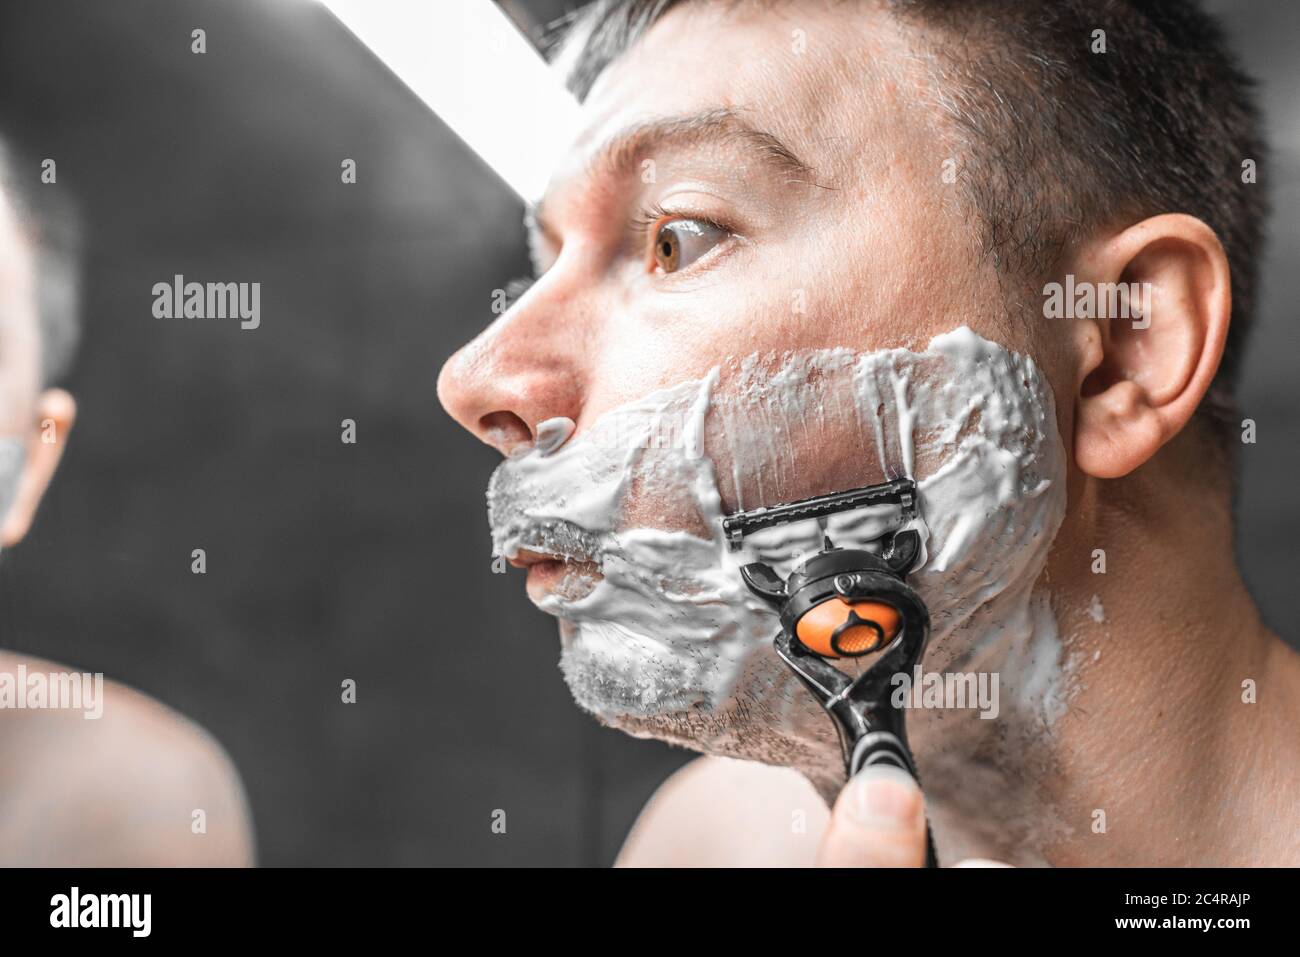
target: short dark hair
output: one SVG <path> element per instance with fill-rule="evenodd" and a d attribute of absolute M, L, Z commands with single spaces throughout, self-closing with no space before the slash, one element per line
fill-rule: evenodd
<path fill-rule="evenodd" d="M 32 248 L 36 271 L 36 291 L 40 345 L 42 385 L 53 384 L 66 375 L 71 365 L 80 336 L 80 282 L 82 239 L 82 225 L 76 205 L 59 185 L 41 183 L 41 165 L 24 152 L 0 140 L 0 186 Z"/>
<path fill-rule="evenodd" d="M 958 169 L 968 203 L 980 223 L 982 245 L 1002 276 L 1012 276 L 1034 289 L 1076 245 L 1098 229 L 1164 212 L 1184 212 L 1205 221 L 1218 235 L 1231 266 L 1232 317 L 1221 366 L 1198 414 L 1219 438 L 1217 445 L 1231 461 L 1240 423 L 1234 399 L 1235 382 L 1256 305 L 1257 271 L 1269 201 L 1263 184 L 1245 181 L 1244 163 L 1264 166 L 1265 150 L 1251 81 L 1240 68 L 1217 22 L 1191 0 L 880 0 L 873 5 L 924 31 L 924 43 L 967 155 Z M 697 0 L 597 0 L 572 18 L 573 57 L 568 79 L 571 91 L 584 99 L 603 70 L 669 10 Z M 1107 53 L 1091 53 L 1097 29 L 1104 31 Z"/>

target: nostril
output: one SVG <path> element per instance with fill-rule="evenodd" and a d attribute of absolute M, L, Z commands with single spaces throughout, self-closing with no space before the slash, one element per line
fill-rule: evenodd
<path fill-rule="evenodd" d="M 533 441 L 531 430 L 520 416 L 508 411 L 498 411 L 482 416 L 478 424 L 480 436 L 482 440 L 498 449 L 502 454 L 509 455 L 520 445 L 531 446 Z"/>

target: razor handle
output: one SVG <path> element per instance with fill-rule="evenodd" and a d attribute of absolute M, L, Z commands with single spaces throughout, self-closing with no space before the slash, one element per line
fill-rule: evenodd
<path fill-rule="evenodd" d="M 866 767 L 884 765 L 896 767 L 904 771 L 920 786 L 919 779 L 911 753 L 904 742 L 888 731 L 872 731 L 859 738 L 854 745 L 847 767 L 849 779 Z M 926 830 L 926 849 L 925 868 L 938 868 L 937 857 L 931 831 L 927 821 Z"/>
<path fill-rule="evenodd" d="M 847 777 L 851 778 L 864 769 L 875 766 L 892 766 L 906 773 L 921 787 L 915 760 L 907 743 L 904 711 L 894 707 L 889 695 L 891 677 L 915 663 L 902 642 L 888 652 L 870 669 L 852 681 L 818 656 L 792 644 L 787 634 L 783 631 L 777 642 L 778 654 L 785 660 L 819 701 L 832 720 L 840 739 Z M 938 867 L 932 834 L 927 823 L 925 867 Z M 914 624 L 929 624 L 927 616 Z M 837 681 L 832 680 L 831 671 L 842 677 Z"/>
<path fill-rule="evenodd" d="M 904 579 L 919 557 L 920 543 L 916 531 L 902 531 L 892 535 L 880 554 L 854 549 L 826 549 L 806 561 L 784 579 L 762 562 L 744 566 L 740 573 L 750 591 L 778 611 L 783 626 L 774 643 L 778 655 L 819 702 L 837 730 L 847 774 L 850 778 L 865 768 L 882 765 L 896 767 L 919 782 L 916 766 L 907 742 L 904 710 L 892 702 L 893 676 L 908 672 L 921 658 L 929 633 L 929 614 L 922 600 Z M 881 655 L 869 667 L 854 678 L 829 663 L 833 660 L 861 657 L 878 651 Z M 926 867 L 938 866 L 932 838 L 927 824 Z"/>
<path fill-rule="evenodd" d="M 847 769 L 849 779 L 868 766 L 885 765 L 897 767 L 909 774 L 920 789 L 919 778 L 910 752 L 904 743 L 888 731 L 870 732 L 858 740 L 854 747 Z M 937 868 L 938 864 L 932 834 L 927 821 L 925 868 Z"/>
<path fill-rule="evenodd" d="M 887 695 L 889 678 L 900 669 L 898 661 L 887 661 L 905 649 L 898 644 L 869 670 L 853 680 L 801 644 L 784 628 L 776 637 L 774 644 L 778 655 L 816 699 L 831 719 L 840 740 L 847 777 L 851 778 L 865 768 L 883 765 L 899 768 L 921 785 L 914 759 L 908 746 L 902 709 L 894 708 Z M 932 835 L 927 823 L 925 867 L 938 867 Z"/>
<path fill-rule="evenodd" d="M 906 772 L 915 780 L 918 776 L 912 758 L 904 743 L 888 731 L 873 731 L 864 735 L 853 744 L 850 759 L 846 768 L 848 776 L 852 777 L 865 768 L 872 766 L 885 765 L 895 767 Z"/>

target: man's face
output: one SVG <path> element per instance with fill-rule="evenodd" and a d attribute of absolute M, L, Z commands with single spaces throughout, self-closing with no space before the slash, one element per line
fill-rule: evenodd
<path fill-rule="evenodd" d="M 11 547 L 25 536 L 60 458 L 75 415 L 75 401 L 61 389 L 41 390 L 41 349 L 37 278 L 37 256 L 30 237 L 19 222 L 8 197 L 0 188 L 0 547 Z"/>
<path fill-rule="evenodd" d="M 965 324 L 1015 350 L 1033 352 L 1002 320 L 1002 298 L 954 185 L 941 179 L 951 149 L 942 141 L 919 67 L 907 62 L 899 31 L 890 19 L 802 5 L 760 11 L 693 4 L 674 10 L 604 74 L 585 103 L 586 128 L 553 178 L 532 243 L 540 279 L 518 303 L 449 361 L 442 375 L 442 393 L 452 415 L 503 452 L 529 436 L 519 431 L 553 415 L 574 418 L 579 432 L 605 412 L 660 387 L 699 377 L 725 356 L 804 348 L 845 347 L 858 352 L 898 345 L 923 346 L 932 335 Z M 654 120 L 702 117 L 695 130 L 632 145 L 618 171 L 596 158 L 625 131 Z M 672 218 L 682 224 L 665 230 L 682 238 L 676 271 L 666 272 L 655 257 L 656 226 Z M 803 173 L 743 128 L 773 135 L 811 168 Z M 736 490 L 723 485 L 724 498 L 734 506 Z M 695 224 L 710 219 L 735 233 Z"/>
<path fill-rule="evenodd" d="M 920 479 L 939 470 L 945 443 L 918 441 L 913 448 L 872 449 L 870 433 L 836 412 L 845 392 L 832 382 L 830 349 L 856 356 L 892 348 L 923 350 L 932 337 L 964 325 L 1014 351 L 1033 355 L 1032 344 L 1008 326 L 996 278 L 983 260 L 956 186 L 943 182 L 944 160 L 950 158 L 920 67 L 909 61 L 899 29 L 887 18 L 801 5 L 762 10 L 693 4 L 672 11 L 600 78 L 583 107 L 587 123 L 542 202 L 532 243 L 540 279 L 515 305 L 447 363 L 439 385 L 444 404 L 460 422 L 504 453 L 530 440 L 539 421 L 566 416 L 577 424 L 571 444 L 580 444 L 605 416 L 654 394 L 657 413 L 687 418 L 704 403 L 701 439 L 722 512 L 869 484 L 906 472 Z M 620 640 L 587 641 L 573 628 L 565 632 L 569 682 L 589 709 L 616 700 L 618 716 L 602 715 L 632 731 L 684 740 L 718 735 L 691 722 L 719 704 L 707 695 L 658 698 L 671 720 L 640 706 L 659 693 L 643 676 L 663 664 L 653 646 L 632 651 Z M 667 467 L 653 461 L 618 479 L 621 510 L 615 530 L 642 526 L 708 536 L 709 506 L 693 500 L 694 473 L 659 482 Z M 752 713 L 756 725 L 786 720 L 760 711 L 812 710 L 810 700 L 779 675 L 769 651 L 725 683 L 732 713 Z M 530 569 L 529 594 L 545 606 L 556 594 L 581 601 L 602 572 L 587 565 L 550 562 Z M 714 639 L 684 657 L 688 662 L 663 674 L 664 684 L 707 684 L 742 652 L 716 653 Z M 536 504 L 544 487 L 506 464 L 494 486 L 494 511 L 508 517 L 518 498 Z M 895 384 L 952 374 L 939 363 L 902 367 L 890 359 Z M 645 613 L 648 626 L 680 614 L 671 604 Z M 701 380 L 712 384 L 666 397 L 661 390 Z M 711 584 L 695 584 L 692 609 L 705 604 Z M 771 742 L 755 756 L 791 762 Z M 577 484 L 570 475 L 551 481 L 557 496 Z M 641 591 L 673 591 L 660 574 Z M 778 393 L 799 406 L 771 407 Z M 676 555 L 675 567 L 691 568 L 692 557 Z M 725 613 L 709 626 L 726 632 Z M 567 618 L 563 602 L 548 609 Z"/>

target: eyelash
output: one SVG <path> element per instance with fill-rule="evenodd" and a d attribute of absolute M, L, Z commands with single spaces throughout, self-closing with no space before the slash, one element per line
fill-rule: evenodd
<path fill-rule="evenodd" d="M 648 248 L 652 230 L 666 221 L 688 219 L 703 223 L 728 234 L 735 233 L 730 227 L 706 215 L 699 215 L 684 211 L 670 212 L 657 203 L 652 203 L 634 214 L 629 224 L 631 234 L 636 248 L 643 251 Z"/>
<path fill-rule="evenodd" d="M 730 234 L 734 232 L 730 227 L 710 217 L 682 212 L 669 212 L 657 203 L 652 203 L 638 211 L 629 222 L 630 233 L 638 249 L 645 249 L 650 238 L 650 231 L 663 222 L 674 219 L 691 219 L 703 223 Z M 524 276 L 509 280 L 504 287 L 504 309 L 509 309 L 540 277 Z"/>

